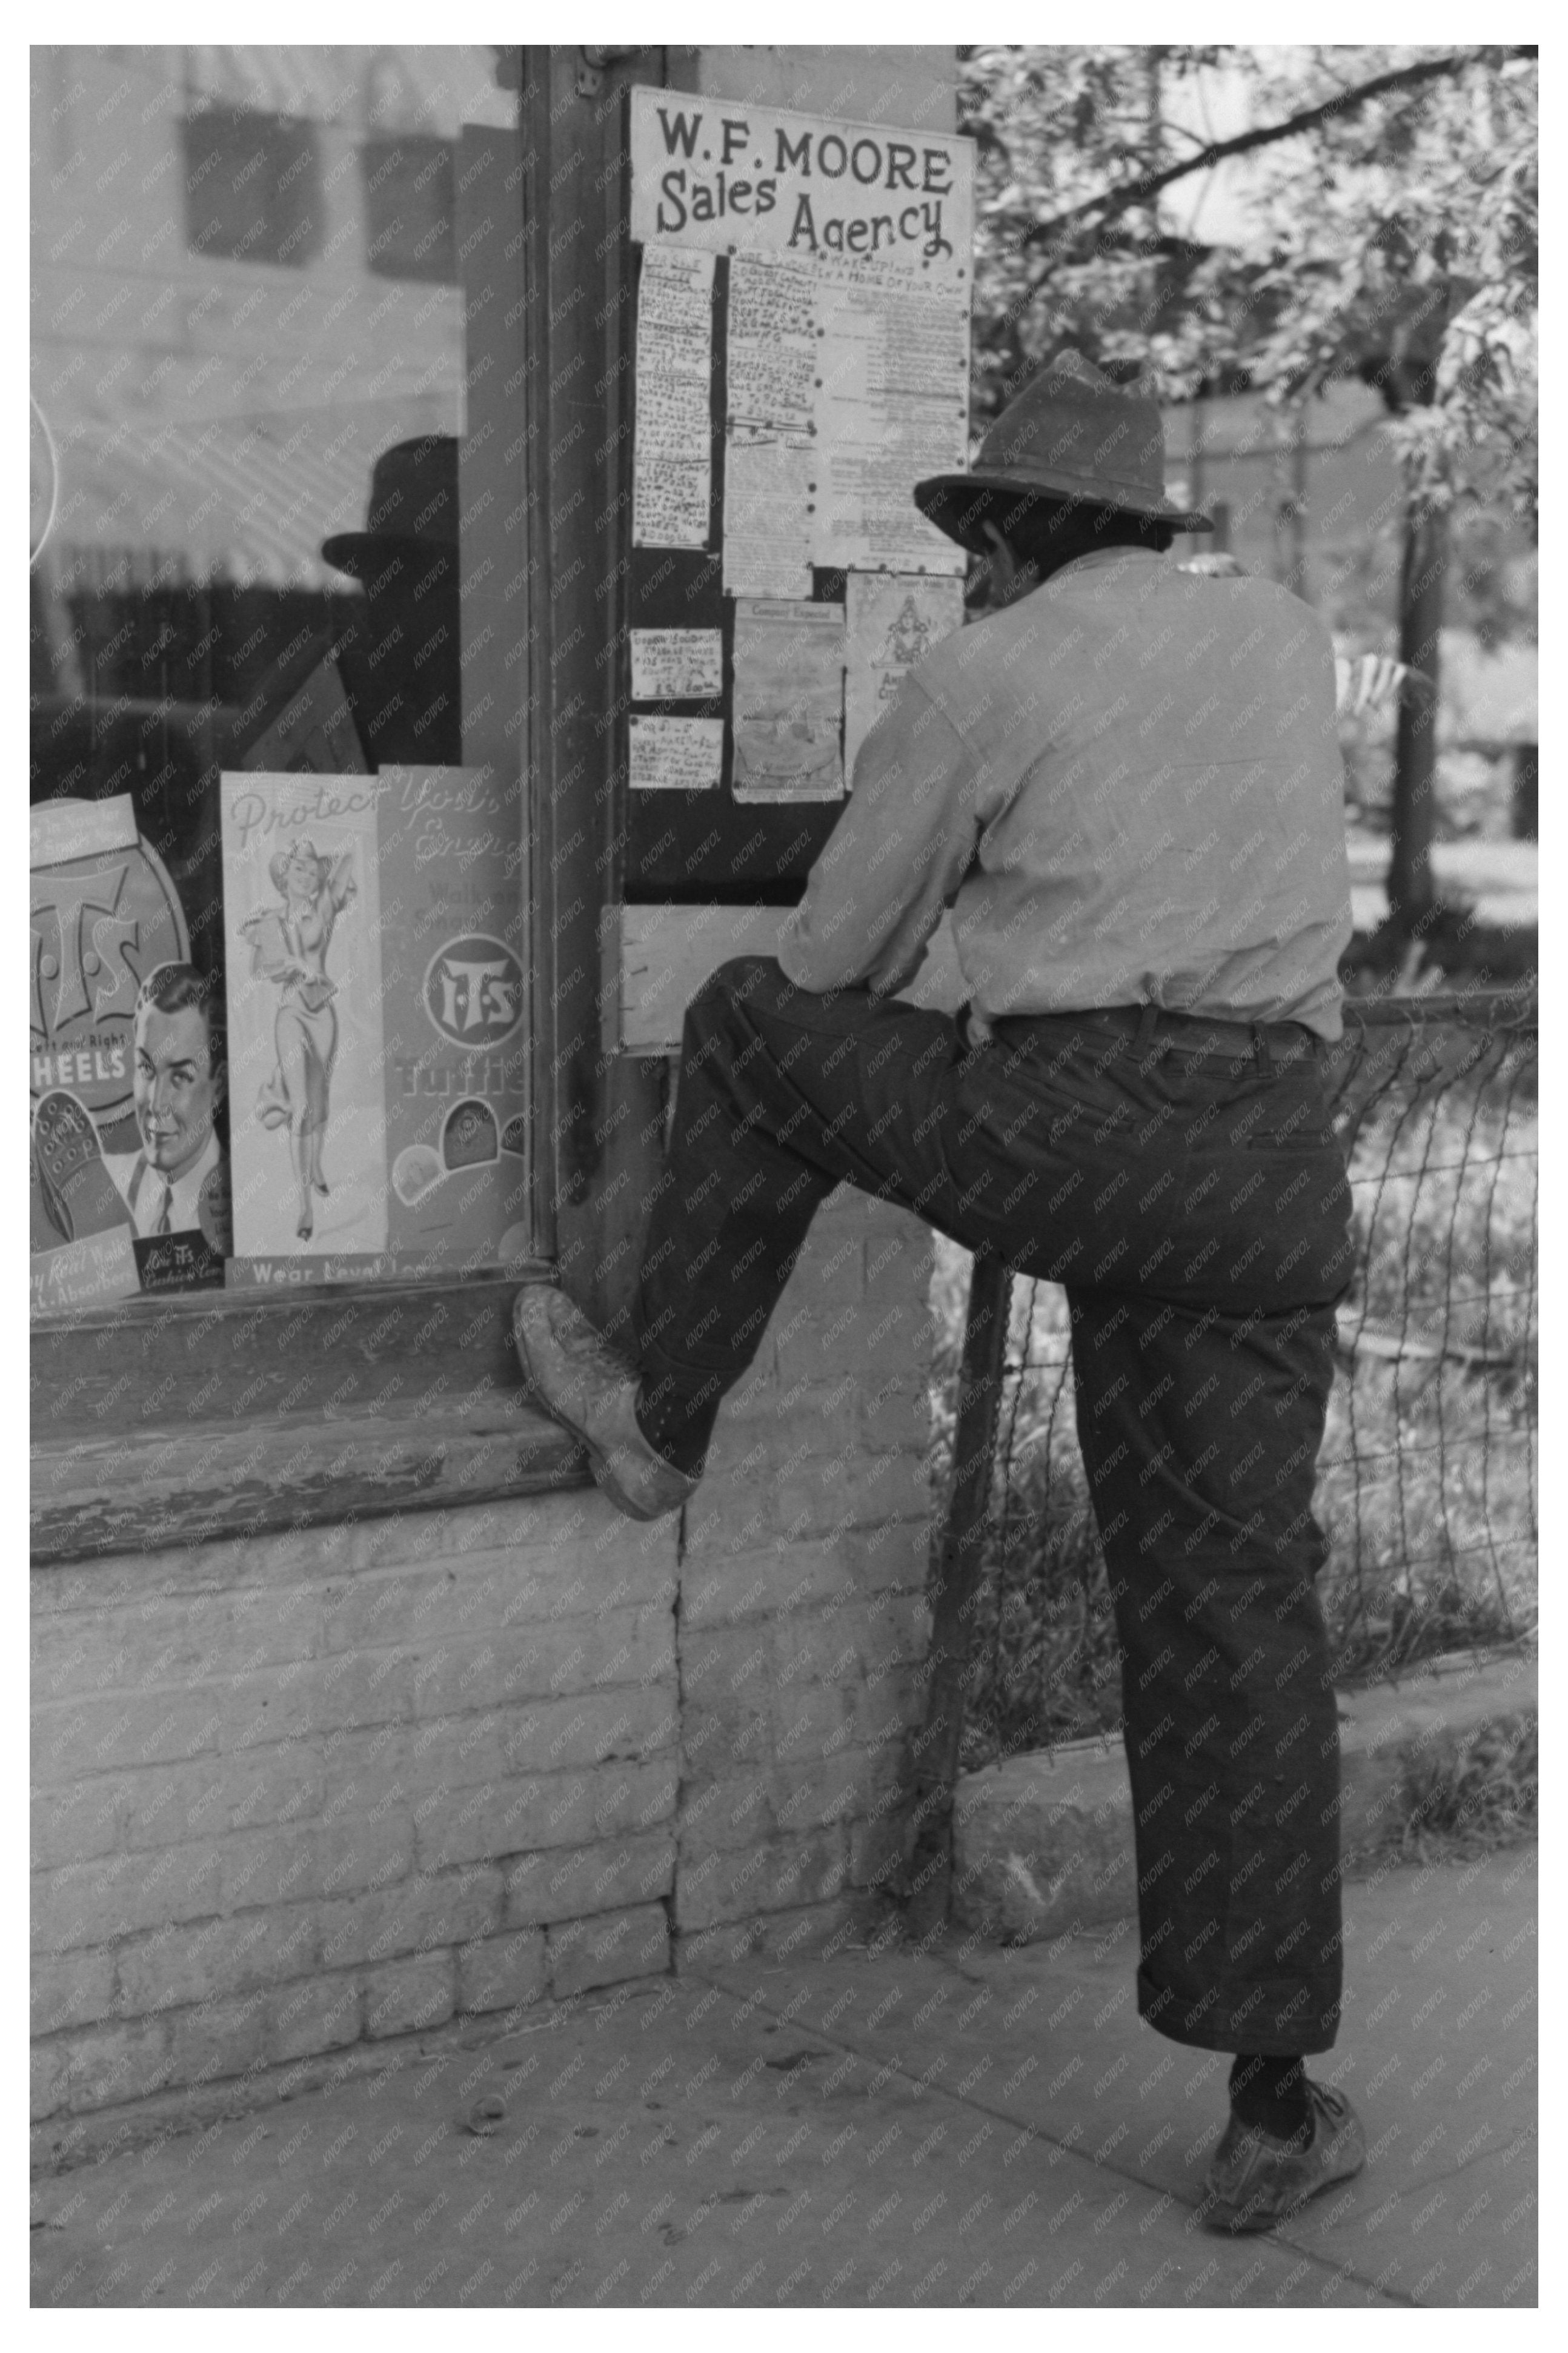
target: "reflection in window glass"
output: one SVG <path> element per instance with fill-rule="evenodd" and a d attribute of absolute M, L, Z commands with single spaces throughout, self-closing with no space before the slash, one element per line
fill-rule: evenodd
<path fill-rule="evenodd" d="M 436 438 L 450 447 L 424 462 L 455 480 L 455 438 L 463 432 L 463 332 L 450 220 L 452 155 L 462 121 L 507 119 L 488 48 L 35 50 L 32 393 L 57 471 L 48 536 L 31 572 L 32 800 L 132 794 L 139 824 L 179 890 L 198 965 L 219 955 L 216 774 L 247 764 L 294 698 L 323 669 L 316 699 L 331 720 L 339 686 L 354 723 L 326 757 L 279 758 L 277 765 L 334 765 L 348 743 L 368 767 L 387 757 L 456 759 L 455 626 L 446 662 L 401 662 L 403 709 L 376 650 L 406 619 L 415 577 L 406 566 L 383 584 L 390 605 L 379 628 L 374 552 L 350 536 L 422 537 L 439 595 L 420 600 L 420 620 L 457 588 L 422 505 L 404 511 L 410 533 L 369 516 L 376 459 Z M 413 736 L 408 681 L 417 674 L 425 709 L 448 696 L 438 721 Z M 455 555 L 455 501 L 445 526 Z"/>
<path fill-rule="evenodd" d="M 463 313 L 453 225 L 454 158 L 463 123 L 514 121 L 489 47 L 44 47 L 32 51 L 31 802 L 131 802 L 135 832 L 179 903 L 181 961 L 222 982 L 223 938 L 218 773 L 234 769 L 372 770 L 386 763 L 460 761 L 457 448 L 465 425 Z"/>

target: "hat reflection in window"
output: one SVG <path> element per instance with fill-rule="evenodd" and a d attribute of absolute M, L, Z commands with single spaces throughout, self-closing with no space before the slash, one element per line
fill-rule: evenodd
<path fill-rule="evenodd" d="M 283 906 L 254 913 L 238 926 L 253 950 L 252 971 L 274 982 L 280 992 L 274 1028 L 277 1064 L 260 1090 L 257 1116 L 269 1127 L 287 1126 L 298 1200 L 298 1237 L 308 1240 L 313 1233 L 313 1197 L 329 1193 L 323 1168 L 323 1146 L 330 1114 L 330 1082 L 337 1047 L 336 985 L 326 973 L 326 958 L 337 917 L 356 892 L 351 851 L 332 860 L 318 854 L 310 839 L 301 839 L 272 855 L 268 871 Z"/>
<path fill-rule="evenodd" d="M 458 442 L 449 435 L 431 435 L 395 444 L 375 459 L 365 529 L 329 536 L 321 546 L 325 563 L 360 583 L 363 592 L 328 655 L 279 708 L 274 700 L 260 732 L 247 745 L 240 762 L 249 771 L 333 773 L 369 770 L 389 764 L 456 765 L 461 760 L 458 493 Z"/>
<path fill-rule="evenodd" d="M 364 609 L 334 652 L 363 744 L 372 763 L 456 764 L 461 759 L 458 441 L 452 436 L 430 435 L 395 444 L 376 458 L 372 470 L 366 531 L 330 536 L 321 549 L 326 562 L 362 583 Z"/>

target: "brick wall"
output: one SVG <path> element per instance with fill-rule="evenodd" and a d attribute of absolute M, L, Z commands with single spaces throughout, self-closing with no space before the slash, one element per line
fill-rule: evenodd
<path fill-rule="evenodd" d="M 751 1374 L 725 1409 L 705 1483 L 683 1518 L 639 1528 L 589 1491 L 39 1570 L 33 1576 L 33 2107 L 43 2155 L 70 2155 L 131 2102 L 190 2114 L 207 2094 L 274 2095 L 334 2065 L 376 2064 L 396 2041 L 479 2018 L 500 2029 L 522 2006 L 668 1969 L 677 1950 L 740 1949 L 844 1924 L 900 1850 L 898 1793 L 906 1730 L 919 1715 L 927 1509 L 924 1476 L 930 1236 L 906 1214 L 842 1192 L 826 1205 Z"/>
<path fill-rule="evenodd" d="M 748 1377 L 726 1400 L 704 1482 L 684 1514 L 678 1643 L 682 1728 L 682 1797 L 673 1915 L 683 1952 L 736 1954 L 826 1925 L 854 1894 L 882 1887 L 902 1850 L 906 1736 L 922 1715 L 928 1510 L 925 1461 L 928 1426 L 930 1231 L 914 1218 L 842 1188 L 827 1202 Z"/>

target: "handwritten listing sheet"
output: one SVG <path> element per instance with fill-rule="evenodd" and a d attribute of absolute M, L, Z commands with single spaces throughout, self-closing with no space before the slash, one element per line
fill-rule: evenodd
<path fill-rule="evenodd" d="M 652 246 L 644 252 L 639 298 L 637 334 L 636 439 L 633 476 L 633 543 L 641 546 L 706 547 L 711 494 L 712 254 Z"/>
<path fill-rule="evenodd" d="M 730 264 L 726 353 L 726 412 L 731 424 L 786 431 L 806 431 L 813 417 L 817 350 L 814 301 L 816 272 L 811 264 L 772 254 L 736 253 Z"/>
<path fill-rule="evenodd" d="M 810 551 L 817 481 L 814 406 L 818 348 L 813 307 L 814 271 L 810 264 L 767 253 L 736 255 L 730 264 L 726 348 L 726 431 L 724 516 L 724 588 L 730 595 L 807 599 L 810 594 Z"/>
<path fill-rule="evenodd" d="M 723 720 L 633 714 L 630 722 L 630 782 L 632 788 L 695 791 L 719 788 L 722 777 L 724 726 Z"/>
<path fill-rule="evenodd" d="M 631 699 L 636 702 L 665 702 L 712 698 L 723 692 L 722 635 L 718 629 L 631 628 Z"/>

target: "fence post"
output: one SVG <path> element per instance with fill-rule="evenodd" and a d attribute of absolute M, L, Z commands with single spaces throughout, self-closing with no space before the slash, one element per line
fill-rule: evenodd
<path fill-rule="evenodd" d="M 906 1888 L 905 1933 L 916 1940 L 940 1928 L 947 1917 L 950 1882 L 953 1802 L 963 1718 L 963 1681 L 973 1620 L 973 1600 L 980 1584 L 1012 1283 L 1011 1271 L 991 1251 L 975 1256 L 969 1289 L 954 1440 L 954 1478 L 936 1578 L 932 1586 L 933 1619 L 927 1662 L 927 1703 L 924 1727 L 916 1738 L 914 1779 L 914 1845 Z"/>

